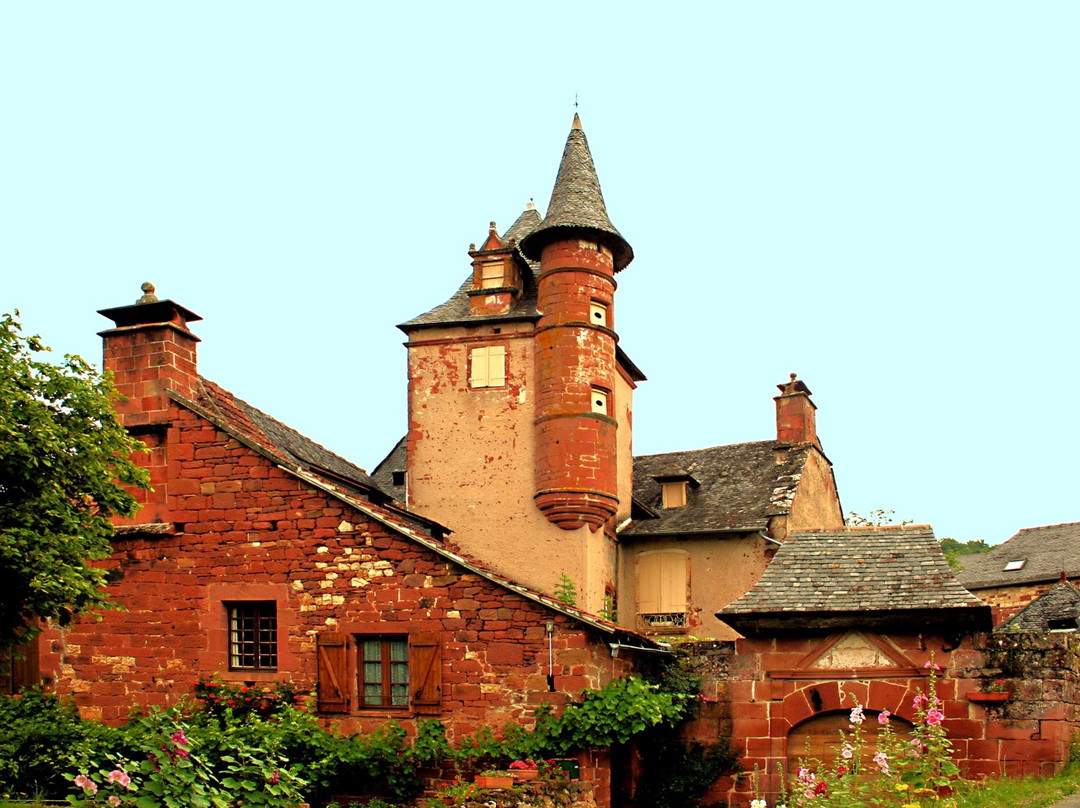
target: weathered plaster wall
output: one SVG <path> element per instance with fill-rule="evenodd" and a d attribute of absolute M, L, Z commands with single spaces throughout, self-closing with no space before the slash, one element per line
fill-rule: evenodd
<path fill-rule="evenodd" d="M 455 531 L 451 538 L 468 554 L 513 579 L 550 594 L 563 573 L 568 574 L 585 593 L 584 571 L 600 563 L 593 558 L 606 552 L 602 535 L 590 535 L 587 528 L 567 532 L 551 524 L 535 506 L 534 351 L 532 325 L 528 323 L 500 324 L 501 334 L 491 334 L 491 327 L 432 329 L 415 334 L 409 345 L 409 392 L 408 475 L 410 507 Z M 468 384 L 468 357 L 470 348 L 498 343 L 508 346 L 506 387 L 471 389 Z"/>
<path fill-rule="evenodd" d="M 812 450 L 808 455 L 786 524 L 784 535 L 774 537 L 781 541 L 790 531 L 808 529 L 819 529 L 838 528 L 844 525 L 843 515 L 831 467 L 827 460 L 817 450 Z"/>
<path fill-rule="evenodd" d="M 544 608 L 447 561 L 435 553 L 382 527 L 361 513 L 288 474 L 189 411 L 175 405 L 165 443 L 171 480 L 165 514 L 182 531 L 177 535 L 119 539 L 105 567 L 110 571 L 112 597 L 124 610 L 105 613 L 101 622 L 82 621 L 65 630 L 51 629 L 42 645 L 41 670 L 58 692 L 72 693 L 85 716 L 120 722 L 133 705 L 165 705 L 191 692 L 196 677 L 217 675 L 234 682 L 291 680 L 306 688 L 316 685 L 316 640 L 321 632 L 392 635 L 434 631 L 441 639 L 442 701 L 438 715 L 453 737 L 488 725 L 498 731 L 506 721 L 529 724 L 534 707 L 543 702 L 562 704 L 584 687 L 597 687 L 624 673 L 632 660 L 626 653 L 612 660 L 606 635 Z M 279 656 L 277 672 L 228 671 L 226 600 L 271 600 L 277 602 Z M 355 710 L 330 717 L 346 729 L 373 728 L 391 717 L 410 723 L 413 715 L 402 709 Z M 555 693 L 547 690 L 547 620 L 554 620 Z"/>
<path fill-rule="evenodd" d="M 740 635 L 715 617 L 715 612 L 745 593 L 760 577 L 767 565 L 771 546 L 757 534 L 708 534 L 692 538 L 651 538 L 646 541 L 626 542 L 623 546 L 620 593 L 635 593 L 637 553 L 661 550 L 675 550 L 687 552 L 689 566 L 688 587 L 688 625 L 684 634 L 693 637 L 732 640 Z M 620 602 L 619 616 L 621 624 L 636 630 L 646 630 L 637 623 L 637 605 L 633 597 L 624 597 Z"/>

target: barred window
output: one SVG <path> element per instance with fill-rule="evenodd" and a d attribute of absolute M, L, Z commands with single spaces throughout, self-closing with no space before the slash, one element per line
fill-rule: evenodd
<path fill-rule="evenodd" d="M 259 670 L 272 671 L 277 669 L 277 626 L 276 603 L 272 601 L 266 602 L 249 602 L 228 604 L 229 626 L 229 670 Z"/>

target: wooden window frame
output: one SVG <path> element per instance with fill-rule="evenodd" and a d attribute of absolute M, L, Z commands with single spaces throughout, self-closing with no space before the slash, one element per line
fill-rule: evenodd
<path fill-rule="evenodd" d="M 362 630 L 348 633 L 350 626 L 341 626 L 342 632 L 321 632 L 317 639 L 318 667 L 318 709 L 325 713 L 409 712 L 416 714 L 437 715 L 442 712 L 442 635 L 434 632 L 375 633 Z M 364 702 L 364 641 L 379 640 L 381 651 L 382 695 L 379 704 Z M 392 704 L 389 649 L 388 642 L 403 640 L 407 643 L 407 679 L 406 684 L 406 704 Z"/>
<path fill-rule="evenodd" d="M 277 672 L 279 666 L 278 645 L 278 626 L 277 603 L 271 600 L 225 602 L 227 621 L 228 645 L 228 670 L 232 672 Z M 253 622 L 253 626 L 240 625 L 240 621 Z M 250 639 L 244 637 L 243 632 L 251 632 Z M 250 658 L 250 664 L 244 664 Z"/>
<path fill-rule="evenodd" d="M 359 709 L 372 708 L 403 709 L 408 708 L 410 693 L 409 670 L 409 647 L 407 635 L 365 635 L 356 637 L 357 673 L 357 683 L 356 688 Z M 368 698 L 367 691 L 369 686 L 379 685 L 380 691 L 378 700 Z M 404 682 L 394 682 L 395 666 L 404 667 Z M 368 664 L 373 665 L 378 664 L 378 678 L 367 679 Z M 404 652 L 404 659 L 393 659 L 394 645 L 399 643 Z M 366 656 L 367 644 L 377 644 L 378 654 L 370 658 Z M 394 693 L 394 685 L 403 686 L 403 694 L 399 696 Z"/>
<path fill-rule="evenodd" d="M 612 393 L 608 389 L 594 385 L 591 389 L 590 394 L 590 410 L 592 413 L 606 415 L 610 417 L 612 410 Z M 602 407 L 598 404 L 602 400 Z"/>

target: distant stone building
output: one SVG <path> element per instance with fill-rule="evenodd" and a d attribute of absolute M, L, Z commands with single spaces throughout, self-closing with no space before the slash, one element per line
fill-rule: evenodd
<path fill-rule="evenodd" d="M 1080 584 L 1080 522 L 1021 529 L 1007 541 L 994 547 L 989 553 L 962 556 L 963 569 L 958 573 L 959 582 L 993 608 L 995 625 L 1007 622 L 1019 611 L 1064 579 Z"/>

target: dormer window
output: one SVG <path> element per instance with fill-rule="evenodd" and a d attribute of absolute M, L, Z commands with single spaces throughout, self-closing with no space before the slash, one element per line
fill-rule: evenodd
<path fill-rule="evenodd" d="M 686 490 L 687 492 L 687 481 L 662 482 L 662 505 L 664 509 L 684 507 L 687 501 Z"/>
<path fill-rule="evenodd" d="M 698 482 L 692 475 L 684 474 L 669 474 L 652 478 L 661 485 L 661 505 L 665 509 L 685 507 L 688 502 L 688 490 L 699 486 Z"/>

